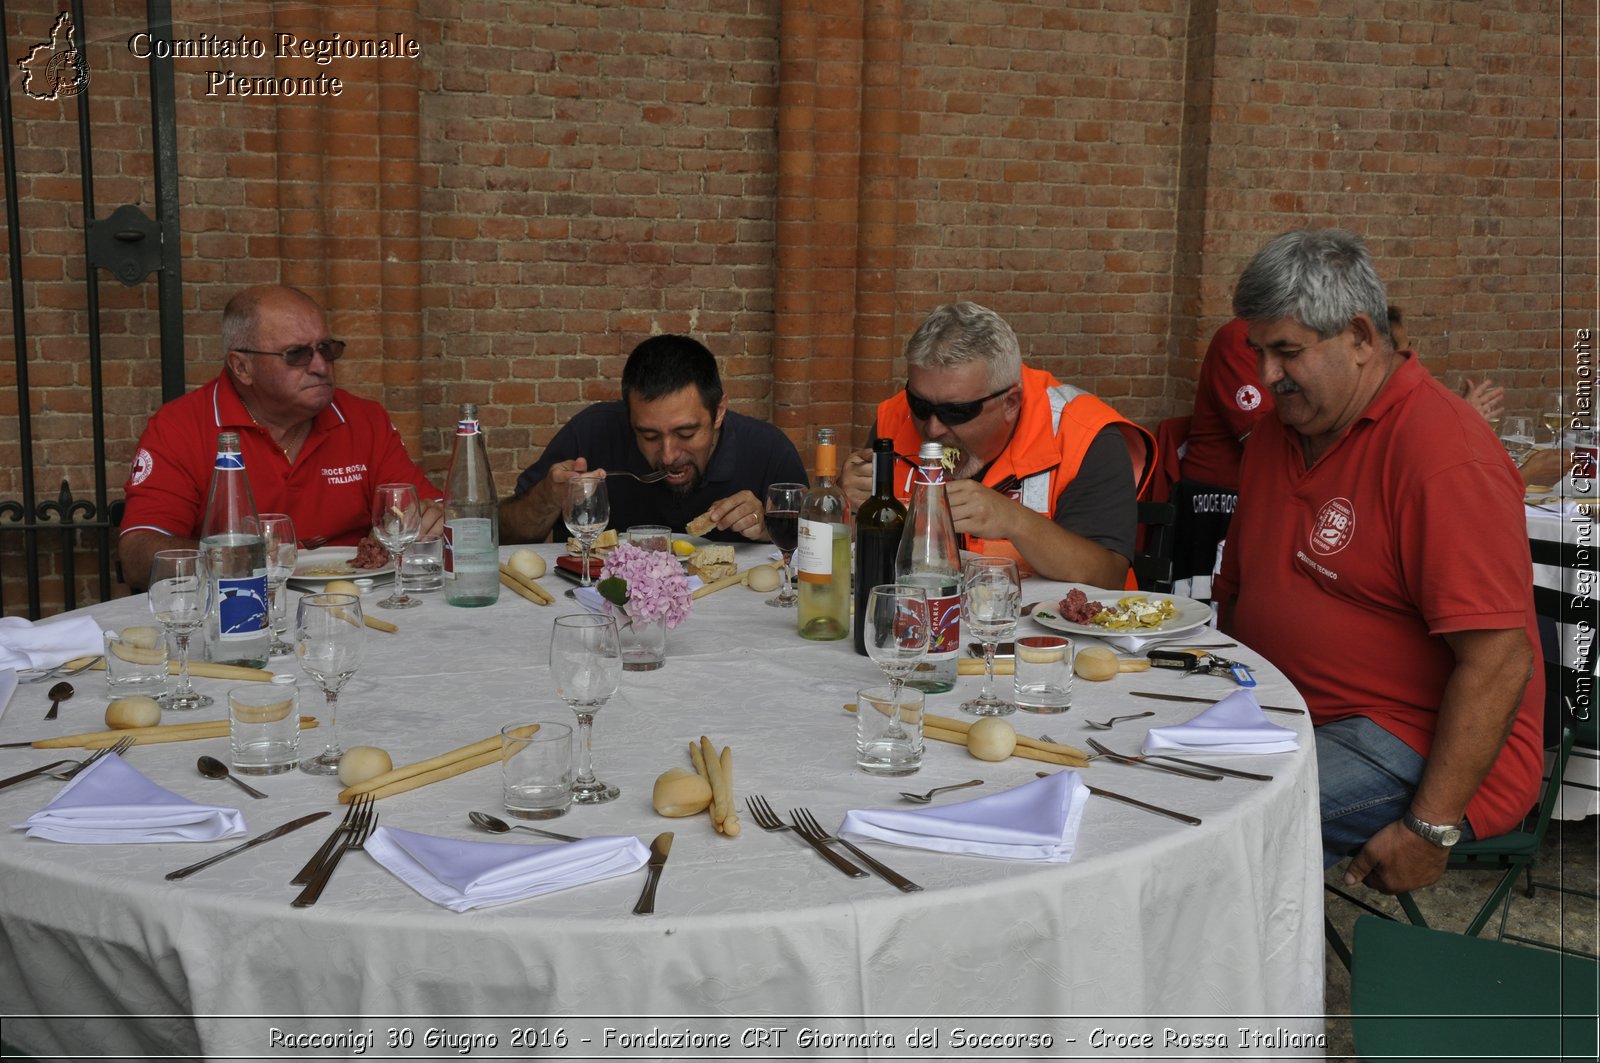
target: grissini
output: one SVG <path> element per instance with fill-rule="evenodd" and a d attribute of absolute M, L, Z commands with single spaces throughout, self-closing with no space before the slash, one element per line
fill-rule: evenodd
<path fill-rule="evenodd" d="M 958 658 L 958 675 L 981 675 L 985 673 L 983 658 Z M 1014 659 L 1008 658 L 997 658 L 994 662 L 994 675 L 1013 675 L 1015 667 Z"/>
<path fill-rule="evenodd" d="M 389 633 L 393 633 L 398 632 L 399 628 L 394 624 L 369 615 L 363 614 L 363 620 L 365 625 L 373 629 Z"/>
<path fill-rule="evenodd" d="M 701 585 L 691 593 L 691 599 L 698 599 L 720 590 L 736 585 L 740 585 L 748 578 L 746 572 L 739 572 Z"/>
<path fill-rule="evenodd" d="M 1087 752 L 1070 745 L 1046 742 L 1018 734 L 1014 756 L 1076 766 L 1086 766 L 1089 762 Z M 924 737 L 965 745 L 966 735 L 972 725 L 966 721 L 926 713 L 924 717 Z M 853 703 L 845 703 L 845 711 L 856 712 L 858 707 Z"/>
<path fill-rule="evenodd" d="M 189 666 L 190 676 L 197 678 L 208 678 L 238 681 L 250 681 L 271 682 L 274 673 L 262 669 L 192 661 Z M 85 666 L 92 670 L 104 670 L 104 657 L 95 658 L 81 657 L 63 664 L 63 669 Z M 169 662 L 168 673 L 175 676 L 180 673 L 180 663 L 174 660 Z"/>
<path fill-rule="evenodd" d="M 740 823 L 734 797 L 731 747 L 724 746 L 720 756 L 721 769 L 726 785 L 729 807 L 722 821 L 722 831 L 726 836 L 733 837 L 740 833 Z"/>
<path fill-rule="evenodd" d="M 121 737 L 132 737 L 136 744 L 156 744 L 228 736 L 230 732 L 230 722 L 225 719 L 112 730 L 56 737 L 32 742 L 32 748 L 98 748 L 115 744 Z M 314 716 L 300 716 L 300 729 L 305 730 L 315 728 L 320 724 Z"/>
<path fill-rule="evenodd" d="M 412 764 L 402 766 L 345 789 L 337 796 L 340 803 L 347 804 L 357 795 L 372 793 L 375 797 L 386 796 L 416 787 L 409 786 L 377 794 L 378 790 L 474 760 L 491 753 L 496 761 L 499 756 L 501 739 L 498 734 L 482 740 Z M 536 724 L 519 728 L 516 734 L 522 738 L 532 734 L 538 729 Z M 430 782 L 451 776 L 439 775 L 426 780 Z M 474 763 L 471 767 L 480 767 L 482 763 Z M 449 774 L 460 774 L 456 771 Z"/>
<path fill-rule="evenodd" d="M 554 604 L 555 598 L 542 588 L 535 580 L 520 573 L 503 563 L 499 568 L 502 577 L 511 579 L 516 586 L 512 589 L 521 589 L 530 592 L 534 600 L 546 605 Z"/>
<path fill-rule="evenodd" d="M 500 749 L 496 748 L 478 756 L 466 758 L 434 769 L 416 774 L 375 787 L 373 783 L 384 776 L 359 784 L 362 792 L 377 800 L 415 789 L 501 761 Z M 356 797 L 347 790 L 340 793 L 339 798 L 340 803 L 347 804 Z"/>

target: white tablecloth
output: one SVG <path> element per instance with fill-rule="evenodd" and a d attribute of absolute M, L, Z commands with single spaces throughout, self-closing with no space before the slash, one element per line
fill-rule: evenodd
<path fill-rule="evenodd" d="M 644 873 L 505 906 L 457 915 L 429 903 L 361 853 L 347 857 L 317 907 L 292 910 L 287 880 L 325 836 L 334 817 L 175 883 L 162 875 L 230 844 L 71 846 L 0 836 L 0 1005 L 7 1042 L 38 1054 L 176 1054 L 267 1059 L 350 1054 L 369 1030 L 383 1058 L 461 1058 L 452 1037 L 496 1038 L 473 1053 L 560 1058 L 905 1058 L 911 1028 L 939 1033 L 918 1058 L 1131 1058 L 1214 1053 L 1196 1039 L 1223 1035 L 1235 1055 L 1318 1056 L 1323 998 L 1322 894 L 1315 766 L 1307 717 L 1270 714 L 1303 735 L 1301 752 L 1226 762 L 1276 775 L 1272 783 L 1196 781 L 1098 761 L 1085 772 L 1089 782 L 1203 817 L 1198 829 L 1093 797 L 1072 863 L 1040 866 L 871 845 L 873 854 L 927 888 L 904 895 L 876 877 L 849 881 L 789 834 L 764 834 L 747 815 L 741 838 L 715 836 L 706 817 L 666 821 L 650 810 L 650 785 L 663 769 L 688 766 L 686 743 L 704 734 L 733 747 L 737 792 L 765 794 L 780 811 L 804 804 L 831 828 L 848 808 L 895 804 L 897 791 L 981 777 L 988 785 L 942 799 L 976 796 L 1032 780 L 1038 762 L 979 763 L 958 747 L 930 741 L 923 771 L 905 780 L 875 779 L 853 769 L 853 723 L 840 706 L 879 674 L 849 643 L 808 644 L 793 633 L 794 613 L 764 607 L 762 595 L 737 587 L 696 602 L 695 616 L 668 637 L 668 664 L 656 673 L 625 673 L 620 694 L 596 718 L 595 756 L 599 777 L 622 785 L 620 800 L 575 810 L 550 826 L 575 835 L 677 833 L 652 918 L 629 915 Z M 546 661 L 551 618 L 577 606 L 538 607 L 506 591 L 490 609 L 451 609 L 439 594 L 410 612 L 371 611 L 401 625 L 399 634 L 368 633 L 367 656 L 340 700 L 344 744 L 381 744 L 402 764 L 491 735 L 507 721 L 572 719 L 552 690 Z M 256 802 L 194 772 L 197 754 L 226 755 L 226 739 L 135 748 L 128 761 L 179 794 L 242 807 L 252 834 L 333 802 L 338 782 L 294 773 L 254 780 L 271 798 Z M 1158 672 L 1078 685 L 1069 715 L 1012 717 L 1021 732 L 1083 745 L 1084 719 L 1153 708 L 1155 717 L 1119 725 L 1108 738 L 1131 752 L 1148 726 L 1182 722 L 1201 706 L 1126 698 L 1133 688 L 1221 696 L 1232 682 Z M 490 767 L 379 803 L 382 824 L 471 838 L 468 809 L 500 810 L 498 769 Z M 22 686 L 0 724 L 0 742 L 98 728 L 105 700 L 101 673 L 84 673 L 57 723 L 41 723 L 44 685 Z M 13 825 L 45 803 L 61 784 L 40 780 L 0 791 L 0 813 Z M 1264 703 L 1302 704 L 1283 676 L 1251 652 L 1237 651 L 1256 670 Z M 139 596 L 89 609 L 108 627 L 145 620 Z M 663 1048 L 650 1032 L 731 1038 L 728 1050 Z M 0 777 L 54 758 L 53 750 L 0 750 Z M 929 711 L 952 716 L 981 680 L 963 677 L 955 692 L 930 697 Z M 320 691 L 302 680 L 302 712 L 320 714 Z M 1024 596 L 1051 599 L 1054 585 L 1029 581 Z M 220 701 L 227 683 L 198 681 Z"/>

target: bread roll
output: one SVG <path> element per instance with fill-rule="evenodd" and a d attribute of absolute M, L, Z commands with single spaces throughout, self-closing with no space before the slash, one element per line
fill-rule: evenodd
<path fill-rule="evenodd" d="M 146 696 L 129 696 L 110 701 L 105 714 L 105 723 L 111 729 L 120 729 L 157 726 L 160 722 L 161 716 L 160 704 L 154 699 Z"/>
<path fill-rule="evenodd" d="M 767 593 L 778 590 L 782 583 L 782 577 L 778 570 L 765 565 L 761 565 L 751 569 L 748 574 L 746 582 L 748 587 L 753 591 Z"/>
<path fill-rule="evenodd" d="M 706 777 L 696 772 L 679 769 L 671 769 L 657 778 L 653 787 L 652 801 L 655 811 L 661 816 L 676 818 L 691 816 L 706 810 L 712 800 L 712 788 Z"/>
<path fill-rule="evenodd" d="M 508 566 L 517 573 L 530 579 L 540 579 L 546 574 L 547 566 L 543 557 L 534 550 L 524 547 L 513 552 L 507 562 Z"/>
<path fill-rule="evenodd" d="M 1000 717 L 985 717 L 971 725 L 967 732 L 967 747 L 970 754 L 978 760 L 1001 762 L 1011 756 L 1016 747 L 1016 733 L 1011 724 Z"/>
<path fill-rule="evenodd" d="M 393 767 L 390 755 L 381 748 L 368 746 L 355 746 L 346 751 L 339 762 L 338 776 L 342 784 L 348 787 L 356 785 L 391 771 Z"/>

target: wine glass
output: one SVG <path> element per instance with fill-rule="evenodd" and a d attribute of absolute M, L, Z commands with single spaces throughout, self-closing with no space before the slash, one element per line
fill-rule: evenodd
<path fill-rule="evenodd" d="M 927 596 L 924 588 L 909 584 L 883 584 L 870 589 L 863 619 L 863 639 L 868 655 L 882 670 L 890 682 L 895 727 L 899 726 L 900 695 L 907 676 L 926 653 L 930 644 L 931 628 Z"/>
<path fill-rule="evenodd" d="M 1547 406 L 1541 413 L 1541 425 L 1550 439 L 1546 443 L 1542 440 L 1535 440 L 1543 445 L 1559 448 L 1563 446 L 1567 429 L 1567 420 L 1562 406 L 1559 400 Z"/>
<path fill-rule="evenodd" d="M 404 609 L 421 605 L 421 599 L 405 594 L 402 585 L 403 557 L 405 548 L 417 539 L 421 526 L 421 508 L 415 486 L 405 483 L 384 483 L 375 488 L 372 516 L 372 535 L 393 554 L 395 577 L 390 596 L 376 603 L 381 608 Z"/>
<path fill-rule="evenodd" d="M 794 608 L 797 600 L 792 581 L 791 570 L 792 558 L 798 542 L 798 517 L 807 489 L 806 485 L 797 483 L 774 483 L 767 488 L 765 500 L 765 523 L 770 538 L 782 553 L 784 582 L 781 591 L 765 601 L 768 606 L 783 608 Z"/>
<path fill-rule="evenodd" d="M 579 540 L 583 553 L 582 585 L 586 587 L 593 585 L 590 573 L 590 552 L 592 544 L 609 523 L 610 509 L 607 488 L 603 476 L 575 475 L 568 481 L 563 510 L 563 519 L 572 535 Z"/>
<path fill-rule="evenodd" d="M 1018 623 L 1021 597 L 1019 572 L 1016 562 L 1010 558 L 984 556 L 970 559 L 963 565 L 961 591 L 963 627 L 984 646 L 985 678 L 981 694 L 959 706 L 963 712 L 983 716 L 1001 716 L 1015 713 L 1015 705 L 993 693 L 994 652 L 999 642 L 1013 637 Z"/>
<path fill-rule="evenodd" d="M 336 775 L 342 754 L 337 731 L 337 697 L 341 688 L 357 669 L 364 651 L 365 631 L 360 599 L 357 595 L 324 593 L 303 595 L 298 606 L 295 648 L 302 670 L 322 687 L 326 698 L 328 742 L 323 752 L 300 763 L 300 770 L 311 774 Z"/>
<path fill-rule="evenodd" d="M 194 689 L 190 680 L 188 655 L 190 635 L 204 622 L 212 607 L 211 589 L 201 552 L 195 549 L 172 549 L 155 552 L 152 559 L 148 584 L 148 602 L 150 610 L 166 632 L 177 644 L 180 668 L 177 688 L 158 699 L 164 709 L 175 711 L 191 710 L 212 704 L 213 698 Z"/>
<path fill-rule="evenodd" d="M 294 652 L 294 646 L 283 638 L 287 628 L 287 593 L 283 589 L 287 580 L 292 574 L 298 559 L 296 535 L 291 517 L 280 513 L 262 513 L 256 519 L 256 527 L 265 544 L 272 637 L 269 656 L 283 656 Z"/>
<path fill-rule="evenodd" d="M 579 723 L 579 770 L 573 785 L 573 801 L 580 803 L 599 803 L 612 800 L 620 794 L 619 788 L 596 780 L 592 763 L 591 738 L 594 713 L 617 691 L 623 664 L 619 634 L 614 617 L 586 613 L 556 618 L 550 648 L 550 669 L 559 695 L 576 713 Z"/>
<path fill-rule="evenodd" d="M 1508 416 L 1503 419 L 1500 437 L 1503 444 L 1514 463 L 1520 466 L 1533 448 L 1534 438 L 1531 418 L 1519 415 Z"/>

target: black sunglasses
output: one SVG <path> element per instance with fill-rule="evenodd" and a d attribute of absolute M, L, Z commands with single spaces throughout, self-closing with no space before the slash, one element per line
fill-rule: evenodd
<path fill-rule="evenodd" d="M 1016 385 L 1008 385 L 979 399 L 959 402 L 933 403 L 912 392 L 908 381 L 905 390 L 910 410 L 914 418 L 925 421 L 936 415 L 943 424 L 953 426 L 965 423 L 977 417 L 987 402 L 1010 391 Z"/>
<path fill-rule="evenodd" d="M 296 345 L 282 351 L 271 351 L 234 348 L 240 353 L 274 356 L 283 358 L 286 365 L 292 367 L 303 367 L 311 363 L 314 356 L 320 355 L 324 360 L 330 363 L 336 362 L 342 355 L 347 345 L 344 341 L 330 339 L 311 345 Z"/>

